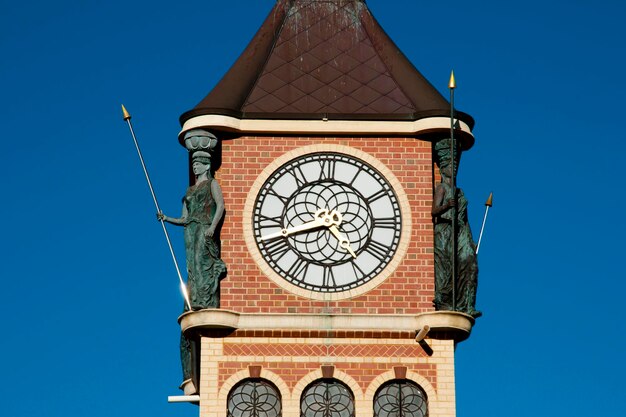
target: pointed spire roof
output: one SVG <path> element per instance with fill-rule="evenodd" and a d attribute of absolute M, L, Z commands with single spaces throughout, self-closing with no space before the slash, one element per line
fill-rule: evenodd
<path fill-rule="evenodd" d="M 181 125 L 193 118 L 206 115 L 230 116 L 238 119 L 365 120 L 413 121 L 430 117 L 450 117 L 450 104 L 423 76 L 403 54 L 375 20 L 363 0 L 279 0 L 255 36 L 236 62 L 208 95 L 195 108 L 180 116 Z M 457 113 L 460 119 L 472 129 L 473 119 L 467 114 Z"/>

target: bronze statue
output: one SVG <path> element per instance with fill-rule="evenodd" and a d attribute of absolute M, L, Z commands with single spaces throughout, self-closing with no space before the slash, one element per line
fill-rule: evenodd
<path fill-rule="evenodd" d="M 220 257 L 219 244 L 216 239 L 216 231 L 224 215 L 224 201 L 221 189 L 217 181 L 211 175 L 211 154 L 206 151 L 215 147 L 217 140 L 211 133 L 201 130 L 192 130 L 185 135 L 185 143 L 187 148 L 192 154 L 192 168 L 195 178 L 195 183 L 188 188 L 183 200 L 182 216 L 178 218 L 169 217 L 161 213 L 157 213 L 157 218 L 172 224 L 184 226 L 184 236 L 186 251 L 186 260 L 188 276 L 187 287 L 192 310 L 197 310 L 220 307 L 220 295 L 219 284 L 226 274 L 226 266 Z M 190 341 L 181 334 L 180 349 L 184 381 L 191 378 L 191 354 Z"/>
<path fill-rule="evenodd" d="M 478 317 L 483 314 L 475 309 L 478 269 L 475 243 L 473 239 L 467 215 L 467 201 L 462 190 L 457 187 L 455 196 L 453 196 L 452 175 L 452 162 L 449 138 L 438 142 L 435 146 L 435 157 L 441 173 L 441 181 L 435 188 L 433 200 L 432 213 L 434 224 L 435 286 L 435 297 L 434 302 L 436 310 L 461 311 L 474 317 Z M 456 254 L 457 272 L 456 284 L 453 292 L 453 221 L 455 221 L 457 248 Z M 453 213 L 456 205 L 456 219 Z"/>
<path fill-rule="evenodd" d="M 158 217 L 171 224 L 185 226 L 185 231 L 184 235 L 185 241 L 188 278 L 187 285 L 192 309 L 219 308 L 219 282 L 226 272 L 226 266 L 219 256 L 219 247 L 214 238 L 216 229 L 224 214 L 224 202 L 221 189 L 217 181 L 212 178 L 210 171 L 210 154 L 202 151 L 196 151 L 192 156 L 192 167 L 196 180 L 195 184 L 189 187 L 183 199 L 183 210 L 181 218 L 171 218 L 159 212 Z"/>

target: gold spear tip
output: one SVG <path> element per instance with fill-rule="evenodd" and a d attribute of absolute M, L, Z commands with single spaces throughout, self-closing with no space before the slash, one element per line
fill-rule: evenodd
<path fill-rule="evenodd" d="M 451 71 L 451 73 L 449 83 L 449 89 L 455 89 L 456 87 L 456 83 L 454 75 L 454 71 Z"/>
<path fill-rule="evenodd" d="M 493 196 L 493 192 L 491 192 L 485 204 L 486 206 L 491 207 L 492 207 L 493 203 L 492 205 Z"/>
<path fill-rule="evenodd" d="M 123 119 L 126 121 L 131 119 L 131 115 L 130 114 L 127 110 L 123 104 L 121 105 L 123 114 Z"/>

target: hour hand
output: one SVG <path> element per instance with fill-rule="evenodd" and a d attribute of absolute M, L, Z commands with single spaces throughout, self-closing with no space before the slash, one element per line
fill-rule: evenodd
<path fill-rule="evenodd" d="M 315 217 L 314 219 L 308 222 L 295 226 L 285 228 L 278 232 L 272 233 L 261 237 L 261 240 L 266 240 L 273 239 L 279 237 L 286 237 L 292 234 L 317 228 L 325 225 L 324 217 Z"/>
<path fill-rule="evenodd" d="M 332 225 L 329 229 L 331 232 L 337 239 L 340 243 L 340 246 L 351 254 L 353 258 L 356 258 L 357 256 L 350 246 L 350 243 L 348 239 L 344 236 L 341 233 L 335 225 Z"/>

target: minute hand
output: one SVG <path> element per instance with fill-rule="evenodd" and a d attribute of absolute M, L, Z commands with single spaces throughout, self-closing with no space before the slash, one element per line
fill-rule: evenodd
<path fill-rule="evenodd" d="M 261 240 L 267 240 L 279 237 L 285 237 L 295 233 L 313 229 L 320 227 L 325 226 L 324 217 L 316 217 L 315 219 L 297 226 L 294 226 L 283 229 L 279 232 L 272 233 L 261 237 Z"/>
<path fill-rule="evenodd" d="M 352 255 L 353 259 L 357 257 L 356 253 L 351 248 L 349 240 L 344 236 L 341 233 L 335 225 L 332 225 L 329 229 L 331 232 L 337 239 L 340 243 L 340 247 L 341 247 Z"/>

